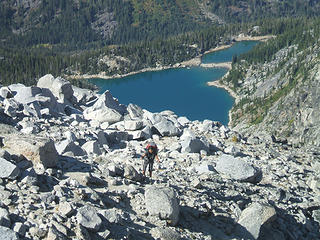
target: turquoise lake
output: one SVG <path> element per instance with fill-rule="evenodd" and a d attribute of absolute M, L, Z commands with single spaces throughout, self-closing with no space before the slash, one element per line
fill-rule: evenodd
<path fill-rule="evenodd" d="M 190 68 L 178 68 L 152 72 L 145 72 L 121 78 L 111 79 L 90 79 L 90 82 L 94 84 L 99 88 L 101 93 L 107 90 L 111 92 L 114 97 L 118 98 L 120 103 L 125 104 L 134 103 L 147 110 L 153 112 L 160 112 L 164 110 L 170 110 L 174 112 L 179 116 L 185 116 L 191 120 L 200 120 L 208 119 L 220 122 L 224 124 L 228 124 L 228 113 L 234 103 L 234 99 L 223 89 L 206 86 L 207 81 L 219 80 L 227 71 L 227 69 L 221 68 L 210 68 L 192 67 Z M 231 61 L 233 56 L 249 51 L 254 46 L 259 42 L 255 41 L 243 41 L 235 44 L 230 48 L 216 52 L 207 54 L 202 59 L 202 63 L 214 63 Z"/>

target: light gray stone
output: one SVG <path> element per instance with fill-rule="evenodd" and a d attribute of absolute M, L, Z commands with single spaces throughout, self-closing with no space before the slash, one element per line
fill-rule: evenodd
<path fill-rule="evenodd" d="M 164 228 L 156 227 L 158 228 L 154 228 L 151 230 L 151 234 L 154 239 L 169 240 L 180 240 L 181 238 L 180 234 L 174 230 L 169 228 Z"/>
<path fill-rule="evenodd" d="M 20 172 L 19 168 L 14 164 L 10 162 L 3 158 L 0 158 L 0 178 L 16 179 L 18 176 Z"/>
<path fill-rule="evenodd" d="M 76 217 L 79 224 L 84 227 L 90 230 L 97 232 L 99 229 L 102 223 L 102 221 L 100 217 L 99 217 L 95 208 L 90 206 L 84 206 L 79 209 L 77 214 Z"/>
<path fill-rule="evenodd" d="M 10 85 L 9 87 L 15 95 L 14 98 L 17 102 L 28 105 L 37 102 L 41 107 L 42 108 L 47 108 L 49 109 L 51 114 L 60 113 L 58 112 L 63 112 L 63 106 L 59 105 L 55 97 L 49 89 L 44 89 L 37 87 L 26 87 L 23 85 Z"/>
<path fill-rule="evenodd" d="M 183 134 L 180 136 L 180 140 L 185 140 L 191 138 L 193 139 L 197 137 L 196 136 L 193 130 L 189 129 L 190 128 L 186 128 L 183 130 Z"/>
<path fill-rule="evenodd" d="M 180 210 L 177 197 L 175 192 L 173 189 L 165 187 L 160 187 L 152 186 L 148 188 L 147 188 L 145 192 L 145 202 L 148 213 L 153 216 L 156 216 L 163 220 L 167 220 L 169 224 L 174 226 L 178 223 Z"/>
<path fill-rule="evenodd" d="M 125 122 L 124 120 L 124 124 L 125 130 L 133 131 L 138 130 L 139 130 L 143 127 L 143 123 L 142 121 L 134 120 L 126 120 Z"/>
<path fill-rule="evenodd" d="M 17 101 L 16 100 L 11 98 L 12 99 L 5 99 L 3 102 L 5 110 L 4 113 L 12 117 L 16 117 L 17 115 L 17 111 L 19 111 L 21 104 Z"/>
<path fill-rule="evenodd" d="M 261 143 L 261 140 L 256 136 L 249 136 L 247 140 L 247 143 L 251 145 L 257 145 Z"/>
<path fill-rule="evenodd" d="M 275 220 L 276 217 L 276 213 L 275 208 L 269 205 L 258 203 L 253 203 L 247 208 L 243 210 L 238 221 L 238 222 L 241 226 L 247 230 L 246 232 L 242 229 L 238 227 L 240 233 L 247 239 L 258 239 L 260 233 L 260 229 L 263 224 Z"/>
<path fill-rule="evenodd" d="M 120 176 L 122 177 L 124 173 L 124 171 L 121 167 L 120 169 L 120 166 L 116 166 L 115 164 L 109 164 L 109 165 L 105 167 L 108 169 L 111 176 Z"/>
<path fill-rule="evenodd" d="M 101 131 L 99 131 L 97 135 L 98 140 L 99 144 L 103 146 L 104 145 L 108 145 L 107 134 L 105 132 Z"/>
<path fill-rule="evenodd" d="M 236 158 L 230 155 L 229 155 L 223 154 L 225 155 L 220 156 L 215 167 L 216 171 L 223 175 L 223 176 L 228 178 L 231 179 L 242 181 L 247 181 L 251 182 L 256 180 L 257 175 L 258 177 L 259 171 L 255 168 L 253 167 L 245 161 L 239 158 Z"/>
<path fill-rule="evenodd" d="M 199 179 L 195 179 L 191 182 L 191 186 L 195 188 L 201 188 L 202 186 L 201 181 Z"/>
<path fill-rule="evenodd" d="M 64 104 L 68 104 L 72 105 L 72 103 L 76 101 L 75 100 L 73 96 L 73 90 L 71 85 L 70 82 L 63 79 L 61 77 L 55 78 L 50 74 L 47 74 L 38 80 L 37 87 L 49 89 L 52 93 L 58 100 L 60 102 Z"/>
<path fill-rule="evenodd" d="M 314 210 L 312 213 L 312 216 L 316 222 L 318 222 L 320 225 L 320 209 L 316 209 L 318 210 Z"/>
<path fill-rule="evenodd" d="M 72 203 L 67 202 L 63 201 L 65 202 L 60 202 L 59 205 L 59 214 L 64 217 L 70 217 L 75 210 L 71 204 Z"/>
<path fill-rule="evenodd" d="M 138 105 L 132 104 L 130 103 L 127 108 L 127 110 L 131 119 L 133 120 L 138 119 L 142 119 L 143 117 L 143 111 Z"/>
<path fill-rule="evenodd" d="M 74 92 L 73 94 L 76 99 L 78 103 L 85 104 L 86 104 L 91 101 L 95 99 L 96 97 L 93 91 L 87 89 L 83 89 L 75 86 L 72 86 L 73 92 Z"/>
<path fill-rule="evenodd" d="M 22 155 L 26 158 L 34 163 L 40 163 L 47 167 L 55 167 L 58 162 L 58 154 L 55 147 L 54 142 L 50 139 L 42 137 L 32 136 L 33 135 L 23 136 L 12 135 L 4 137 L 4 145 L 5 149 L 12 154 L 18 155 Z"/>
<path fill-rule="evenodd" d="M 51 118 L 52 116 L 50 112 L 50 109 L 48 108 L 44 108 L 40 110 L 40 114 L 42 118 Z"/>
<path fill-rule="evenodd" d="M 236 156 L 240 156 L 242 154 L 239 148 L 236 147 L 232 145 L 230 146 L 229 146 L 226 148 L 224 150 L 225 153 L 236 157 Z"/>
<path fill-rule="evenodd" d="M 121 214 L 119 213 L 119 209 L 115 208 L 112 209 L 102 210 L 99 211 L 99 215 L 100 214 L 110 223 L 118 224 L 122 224 L 123 220 Z"/>
<path fill-rule="evenodd" d="M 13 93 L 11 91 L 8 87 L 1 87 L 0 91 L 0 95 L 1 97 L 6 99 L 7 98 L 11 98 L 13 97 Z"/>
<path fill-rule="evenodd" d="M 59 231 L 55 225 L 52 225 L 48 230 L 47 237 L 46 235 L 46 240 L 54 240 L 59 239 L 63 240 L 67 239 L 67 236 L 60 231 Z"/>
<path fill-rule="evenodd" d="M 13 231 L 19 234 L 19 236 L 24 237 L 28 228 L 26 225 L 20 222 L 17 222 L 13 224 Z"/>
<path fill-rule="evenodd" d="M 35 87 L 27 87 L 22 84 L 13 84 L 7 87 L 12 91 L 12 92 L 14 95 L 14 99 L 21 103 L 25 103 L 26 104 L 35 101 L 35 96 L 39 94 L 41 94 L 41 88 Z"/>
<path fill-rule="evenodd" d="M 139 181 L 141 180 L 141 176 L 136 170 L 133 166 L 129 165 L 126 165 L 124 168 L 124 177 L 131 180 L 135 181 Z"/>
<path fill-rule="evenodd" d="M 11 226 L 11 221 L 9 216 L 9 212 L 5 209 L 4 208 L 0 208 L 0 226 L 6 227 L 10 228 Z"/>
<path fill-rule="evenodd" d="M 62 155 L 67 152 L 71 152 L 75 155 L 73 156 L 82 156 L 86 155 L 86 152 L 78 145 L 77 145 L 72 141 L 67 139 L 55 144 L 56 149 L 59 154 Z"/>
<path fill-rule="evenodd" d="M 83 112 L 84 114 L 84 118 L 88 120 L 95 120 L 101 123 L 106 122 L 111 123 L 109 124 L 115 123 L 121 121 L 126 110 L 124 106 L 119 104 L 118 100 L 114 99 L 109 91 L 106 91 L 106 92 L 102 94 L 93 106 L 88 108 Z"/>
<path fill-rule="evenodd" d="M 0 226 L 0 235 L 2 240 L 19 240 L 19 238 L 18 234 L 9 228 L 4 227 Z"/>
<path fill-rule="evenodd" d="M 4 159 L 9 161 L 10 159 L 11 161 L 11 157 L 10 153 L 3 149 L 0 149 L 0 158 L 4 158 Z"/>
<path fill-rule="evenodd" d="M 5 199 L 9 199 L 11 195 L 11 192 L 4 190 L 0 189 L 0 199 L 5 200 Z"/>
<path fill-rule="evenodd" d="M 144 110 L 144 113 L 143 118 L 148 120 L 150 121 L 152 125 L 154 125 L 160 122 L 165 120 L 165 118 L 164 117 L 157 113 L 152 113 L 148 111 Z"/>
<path fill-rule="evenodd" d="M 181 147 L 181 152 L 184 153 L 200 153 L 201 149 L 202 150 L 208 151 L 209 149 L 209 148 L 203 141 L 198 138 L 188 137 L 184 137 L 184 140 L 180 142 L 182 149 Z"/>
<path fill-rule="evenodd" d="M 177 120 L 179 123 L 180 124 L 184 127 L 191 122 L 188 118 L 184 117 L 179 117 Z"/>
<path fill-rule="evenodd" d="M 0 135 L 2 139 L 5 136 L 3 135 L 17 134 L 19 133 L 18 130 L 16 130 L 13 126 L 6 124 L 0 123 Z"/>
<path fill-rule="evenodd" d="M 66 138 L 68 140 L 73 142 L 77 140 L 77 139 L 74 133 L 70 131 L 68 131 L 64 133 L 64 135 Z"/>
<path fill-rule="evenodd" d="M 205 162 L 202 163 L 198 166 L 195 167 L 195 171 L 199 174 L 202 175 L 200 174 L 210 173 L 214 172 L 214 166 L 212 164 Z"/>
<path fill-rule="evenodd" d="M 99 231 L 98 234 L 102 239 L 108 239 L 108 237 L 109 237 L 111 233 L 108 229 L 104 229 L 103 231 Z"/>
<path fill-rule="evenodd" d="M 162 136 L 179 136 L 181 131 L 176 127 L 172 121 L 162 118 L 160 122 L 156 123 L 154 126 L 159 132 Z"/>
<path fill-rule="evenodd" d="M 150 127 L 148 126 L 147 126 L 143 128 L 142 131 L 142 138 L 146 140 L 152 137 L 152 132 Z"/>
<path fill-rule="evenodd" d="M 24 115 L 34 117 L 41 118 L 41 107 L 39 103 L 37 102 L 33 102 L 33 103 L 26 105 L 28 104 L 23 104 L 23 109 L 24 107 L 23 111 Z"/>
<path fill-rule="evenodd" d="M 47 235 L 48 231 L 48 226 L 43 226 L 41 227 L 31 227 L 29 230 L 30 235 L 31 233 L 32 238 L 38 239 L 38 238 L 42 239 L 43 238 Z"/>
<path fill-rule="evenodd" d="M 202 124 L 199 125 L 199 129 L 200 131 L 206 133 L 204 132 L 209 132 L 213 130 L 214 123 L 212 122 L 214 121 L 208 120 L 204 120 Z"/>
<path fill-rule="evenodd" d="M 39 132 L 39 128 L 38 126 L 33 123 L 35 122 L 29 121 L 20 121 L 19 124 L 22 128 L 20 131 L 25 134 L 33 134 Z"/>
<path fill-rule="evenodd" d="M 86 142 L 83 146 L 82 144 L 82 149 L 84 149 L 85 150 L 87 154 L 95 154 L 100 155 L 101 153 L 101 152 L 98 141 L 93 140 L 93 141 Z"/>
<path fill-rule="evenodd" d="M 128 134 L 128 140 L 146 140 L 150 138 L 151 138 L 152 134 L 151 128 L 148 126 L 147 125 L 144 129 L 140 130 L 133 131 L 129 131 L 127 132 Z"/>

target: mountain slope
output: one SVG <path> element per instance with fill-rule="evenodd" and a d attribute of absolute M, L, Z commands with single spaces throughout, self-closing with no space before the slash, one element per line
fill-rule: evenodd
<path fill-rule="evenodd" d="M 301 16 L 309 16 L 319 15 L 320 1 L 289 0 L 277 1 L 245 0 L 241 1 L 221 0 L 187 0 L 163 1 L 149 0 L 140 1 L 134 0 L 113 0 L 93 1 L 75 0 L 71 1 L 61 0 L 23 0 L 19 1 L 11 0 L 5 0 L 0 2 L 0 18 L 1 22 L 0 39 L 6 39 L 8 43 L 20 44 L 24 46 L 30 46 L 40 44 L 62 44 L 72 48 L 82 49 L 89 47 L 154 39 L 158 37 L 166 37 L 179 34 L 184 32 L 202 29 L 213 23 L 224 24 L 288 16 L 292 17 Z"/>
<path fill-rule="evenodd" d="M 48 0 L 46 1 L 2 1 L 0 4 L 1 9 L 0 13 L 0 17 L 3 21 L 2 27 L 0 32 L 3 33 L 2 37 L 5 37 L 4 33 L 11 33 L 11 39 L 23 39 L 25 45 L 29 45 L 45 43 L 56 44 L 62 43 L 71 45 L 76 44 L 84 45 L 86 43 L 98 42 L 103 45 L 113 43 L 123 43 L 133 41 L 150 39 L 161 36 L 163 37 L 187 31 L 198 29 L 205 26 L 209 22 L 202 17 L 197 4 L 193 1 L 156 1 L 152 0 L 144 1 L 137 1 L 133 0 L 129 1 L 117 0 L 91 1 L 82 1 Z"/>
<path fill-rule="evenodd" d="M 288 32 L 258 47 L 251 53 L 240 57 L 233 66 L 233 70 L 230 73 L 223 81 L 235 90 L 239 96 L 237 103 L 232 110 L 232 125 L 245 132 L 259 131 L 265 130 L 279 138 L 287 139 L 294 144 L 307 144 L 320 145 L 320 117 L 319 113 L 320 107 L 319 91 L 320 83 L 320 51 L 319 42 L 320 36 L 319 19 L 307 22 L 301 21 L 300 26 L 297 26 L 295 32 Z"/>
<path fill-rule="evenodd" d="M 238 239 L 277 239 L 304 240 L 319 239 L 320 189 L 320 175 L 319 149 L 289 146 L 255 137 L 246 138 L 232 129 L 210 120 L 191 121 L 170 111 L 153 113 L 134 104 L 123 105 L 108 92 L 99 95 L 85 89 L 75 88 L 62 78 L 46 75 L 38 81 L 37 86 L 10 85 L 0 89 L 0 126 L 0 175 L 1 215 L 3 220 L 0 232 L 13 237 L 3 239 L 19 239 L 127 239 L 142 240 L 165 239 L 223 240 Z M 152 178 L 141 175 L 143 164 L 141 155 L 145 153 L 145 147 L 153 141 L 158 145 L 160 163 L 155 162 Z M 10 122 L 13 126 L 3 124 L 4 120 Z"/>

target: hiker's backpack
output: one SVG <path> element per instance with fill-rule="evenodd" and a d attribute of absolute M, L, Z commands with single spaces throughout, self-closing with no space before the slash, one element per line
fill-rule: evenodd
<path fill-rule="evenodd" d="M 146 151 L 147 151 L 151 148 L 153 148 L 153 150 L 156 154 L 158 151 L 157 145 L 153 142 L 152 142 L 150 143 L 146 146 Z"/>

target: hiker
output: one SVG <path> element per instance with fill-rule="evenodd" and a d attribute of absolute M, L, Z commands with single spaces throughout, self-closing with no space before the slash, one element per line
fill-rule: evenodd
<path fill-rule="evenodd" d="M 158 149 L 156 144 L 154 143 L 149 143 L 146 148 L 146 152 L 141 156 L 141 159 L 144 159 L 143 168 L 142 174 L 145 176 L 145 173 L 148 166 L 149 164 L 149 174 L 150 178 L 152 177 L 152 173 L 154 161 L 155 157 L 157 161 L 160 162 L 159 158 L 157 154 L 158 154 Z"/>

